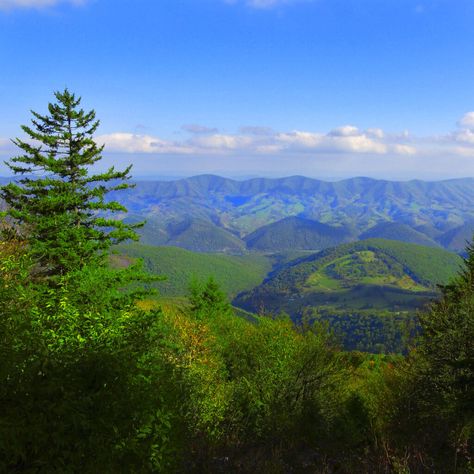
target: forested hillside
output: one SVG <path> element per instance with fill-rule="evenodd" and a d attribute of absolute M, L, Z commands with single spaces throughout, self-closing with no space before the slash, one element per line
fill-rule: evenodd
<path fill-rule="evenodd" d="M 335 227 L 299 217 L 288 217 L 274 223 L 263 226 L 245 237 L 245 241 L 249 249 L 258 251 L 273 252 L 285 251 L 297 249 L 304 250 L 318 250 L 335 246 L 343 242 L 355 239 L 351 232 L 343 227 Z"/>
<path fill-rule="evenodd" d="M 193 252 L 175 247 L 158 247 L 139 244 L 120 245 L 113 251 L 117 253 L 111 257 L 118 264 L 127 265 L 137 258 L 143 259 L 145 269 L 152 274 L 165 276 L 167 280 L 156 282 L 154 285 L 162 296 L 186 296 L 189 292 L 190 283 L 194 280 L 205 281 L 212 276 L 223 290 L 227 296 L 233 298 L 240 292 L 251 289 L 260 284 L 273 267 L 271 260 L 264 256 L 255 255 L 235 256 Z M 123 261 L 123 256 L 129 256 L 132 260 Z"/>
<path fill-rule="evenodd" d="M 438 285 L 446 284 L 458 271 L 462 262 L 460 257 L 445 250 L 381 239 L 371 239 L 363 241 L 345 244 L 290 262 L 274 273 L 264 283 L 249 291 L 241 294 L 233 301 L 236 305 L 250 311 L 257 311 L 263 308 L 270 314 L 284 311 L 297 320 L 304 318 L 327 321 L 343 341 L 346 348 L 383 352 L 395 352 L 406 351 L 414 330 L 416 312 L 438 296 Z"/>
<path fill-rule="evenodd" d="M 208 175 L 204 175 L 175 181 L 140 181 L 133 187 L 120 194 L 120 200 L 131 213 L 116 215 L 130 223 L 147 221 L 139 233 L 145 244 L 176 246 L 195 251 L 240 254 L 250 251 L 278 252 L 289 250 L 319 250 L 346 242 L 371 238 L 382 238 L 430 246 L 438 246 L 461 253 L 474 234 L 474 180 L 466 179 L 431 182 L 418 181 L 396 182 L 357 178 L 335 182 L 327 182 L 301 177 L 239 181 Z M 117 198 L 113 190 L 108 199 Z"/>

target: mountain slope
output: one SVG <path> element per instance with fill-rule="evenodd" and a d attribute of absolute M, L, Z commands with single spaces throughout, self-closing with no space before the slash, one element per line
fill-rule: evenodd
<path fill-rule="evenodd" d="M 337 245 L 350 239 L 350 233 L 345 229 L 341 227 L 335 227 L 299 217 L 289 217 L 276 222 L 262 227 L 258 229 L 244 238 L 248 248 L 252 250 L 256 250 L 268 252 L 275 252 L 289 250 L 318 250 Z"/>
<path fill-rule="evenodd" d="M 463 253 L 466 247 L 467 243 L 472 242 L 474 233 L 474 222 L 469 222 L 460 226 L 450 230 L 437 238 L 438 242 L 444 247 L 455 252 Z"/>
<path fill-rule="evenodd" d="M 294 317 L 302 314 L 305 307 L 316 307 L 320 310 L 326 308 L 336 311 L 364 310 L 411 311 L 436 295 L 436 285 L 446 283 L 458 270 L 461 260 L 458 256 L 444 250 L 382 239 L 370 239 L 365 241 L 341 245 L 292 262 L 275 273 L 263 283 L 249 292 L 238 296 L 235 303 L 245 309 L 255 311 L 264 306 L 269 311 L 279 311 L 284 310 Z"/>
<path fill-rule="evenodd" d="M 429 237 L 421 232 L 418 231 L 405 224 L 393 222 L 385 222 L 374 226 L 359 236 L 360 241 L 372 238 L 378 238 L 391 240 L 395 240 L 408 243 L 412 243 L 420 245 L 435 247 L 439 247 L 439 244 Z"/>
<path fill-rule="evenodd" d="M 174 247 L 157 247 L 134 243 L 127 245 L 119 245 L 113 250 L 117 253 L 113 258 L 114 263 L 120 265 L 129 264 L 131 260 L 138 258 L 143 259 L 145 268 L 152 274 L 167 276 L 167 280 L 158 282 L 154 285 L 163 296 L 184 296 L 188 294 L 189 285 L 192 279 L 205 280 L 212 275 L 231 298 L 238 293 L 252 288 L 261 283 L 272 267 L 270 260 L 262 256 L 238 256 L 218 255 L 194 252 Z"/>
<path fill-rule="evenodd" d="M 167 245 L 179 247 L 198 252 L 222 252 L 234 254 L 241 254 L 245 249 L 245 244 L 237 237 L 225 229 L 218 227 L 212 223 L 201 220 L 191 219 L 187 219 L 181 222 L 170 224 L 167 229 L 168 234 L 170 237 L 166 244 Z"/>
<path fill-rule="evenodd" d="M 205 220 L 193 218 L 186 218 L 177 221 L 173 220 L 167 222 L 161 219 L 157 216 L 153 216 L 148 218 L 143 228 L 138 229 L 141 242 L 147 245 L 166 246 L 170 246 L 179 247 L 198 252 L 210 252 L 234 254 L 241 254 L 245 252 L 245 244 L 241 239 L 225 229 Z M 144 220 L 135 214 L 126 217 L 127 222 L 135 223 Z"/>

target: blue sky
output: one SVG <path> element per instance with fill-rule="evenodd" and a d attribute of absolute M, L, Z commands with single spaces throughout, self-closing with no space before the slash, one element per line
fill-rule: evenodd
<path fill-rule="evenodd" d="M 474 2 L 470 0 L 279 0 L 70 0 L 0 0 L 0 153 L 4 159 L 15 153 L 7 139 L 20 135 L 19 125 L 29 120 L 29 109 L 43 112 L 54 91 L 67 86 L 82 96 L 84 107 L 95 108 L 102 123 L 97 140 L 106 143 L 105 165 L 133 163 L 136 176 L 180 176 L 211 172 L 231 176 L 303 174 L 323 178 L 339 178 L 360 175 L 398 179 L 420 178 L 429 179 L 474 175 Z"/>

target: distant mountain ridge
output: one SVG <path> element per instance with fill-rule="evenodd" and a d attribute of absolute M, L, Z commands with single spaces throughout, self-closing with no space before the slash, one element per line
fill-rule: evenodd
<path fill-rule="evenodd" d="M 155 227 L 178 224 L 188 219 L 208 223 L 215 230 L 219 228 L 231 233 L 220 236 L 233 244 L 220 246 L 234 253 L 246 248 L 245 239 L 248 248 L 262 246 L 262 250 L 280 250 L 276 244 L 262 242 L 263 234 L 273 229 L 263 227 L 277 223 L 277 229 L 284 230 L 282 240 L 286 247 L 291 240 L 299 249 L 310 248 L 312 238 L 300 236 L 301 232 L 308 233 L 308 229 L 292 230 L 286 218 L 299 218 L 315 222 L 314 226 L 325 225 L 346 230 L 354 239 L 362 237 L 388 237 L 433 246 L 438 244 L 458 250 L 459 243 L 450 244 L 449 235 L 445 234 L 474 221 L 474 178 L 459 179 L 434 182 L 415 180 L 403 182 L 380 180 L 369 178 L 355 178 L 332 182 L 297 176 L 276 179 L 260 178 L 239 181 L 212 175 L 203 175 L 174 181 L 138 181 L 135 188 L 112 196 L 122 202 L 132 213 L 147 219 Z M 205 250 L 206 232 L 202 232 L 203 245 L 199 243 L 202 224 L 194 237 L 186 240 L 194 242 L 191 246 L 179 239 L 175 241 L 173 235 L 167 237 L 175 244 L 192 249 Z M 153 243 L 153 235 L 148 231 L 147 243 Z M 333 241 L 318 247 L 333 245 L 341 242 Z M 209 251 L 215 250 L 220 245 L 214 245 Z M 162 239 L 157 239 L 158 244 L 164 243 Z M 260 243 L 255 239 L 260 234 Z"/>
<path fill-rule="evenodd" d="M 331 182 L 298 176 L 282 178 L 254 178 L 240 181 L 213 175 L 202 175 L 173 181 L 136 181 L 135 188 L 111 194 L 110 199 L 117 199 L 129 209 L 128 219 L 148 221 L 142 232 L 145 243 L 156 245 L 175 245 L 193 250 L 213 252 L 238 253 L 255 250 L 272 252 L 290 248 L 294 250 L 319 249 L 346 241 L 372 237 L 380 237 L 432 246 L 438 245 L 462 253 L 466 240 L 470 240 L 474 229 L 474 178 L 456 179 L 434 182 L 417 180 L 407 181 L 391 181 L 360 177 Z M 330 228 L 336 229 L 346 235 L 331 235 Z"/>

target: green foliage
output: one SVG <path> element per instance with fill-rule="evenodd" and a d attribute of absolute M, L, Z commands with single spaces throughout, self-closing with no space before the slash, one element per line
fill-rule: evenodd
<path fill-rule="evenodd" d="M 388 409 L 382 429 L 383 440 L 389 461 L 397 472 L 472 472 L 474 433 L 474 355 L 472 342 L 474 337 L 474 288 L 472 284 L 474 272 L 474 250 L 470 245 L 467 250 L 468 255 L 457 277 L 448 285 L 442 287 L 441 299 L 418 315 L 419 337 L 406 359 L 386 378 Z"/>
<path fill-rule="evenodd" d="M 104 273 L 85 268 L 79 273 L 62 277 L 55 288 L 29 283 L 28 260 L 2 254 L 0 293 L 2 308 L 0 327 L 2 363 L 0 373 L 0 471 L 5 472 L 123 472 L 167 472 L 171 461 L 170 455 L 178 446 L 172 438 L 171 421 L 176 415 L 176 399 L 171 381 L 165 391 L 161 390 L 161 380 L 170 378 L 172 371 L 161 347 L 167 344 L 164 339 L 167 329 L 163 324 L 161 311 L 144 313 L 131 301 L 117 299 L 116 288 L 104 282 Z M 5 304 L 13 284 L 17 294 L 15 306 Z M 87 287 L 101 289 L 102 299 L 95 293 L 89 298 L 82 291 Z"/>
<path fill-rule="evenodd" d="M 89 169 L 100 160 L 103 147 L 99 147 L 92 138 L 99 125 L 94 111 L 87 112 L 79 108 L 81 100 L 67 90 L 55 93 L 57 102 L 48 104 L 48 116 L 33 112 L 32 126 L 22 126 L 23 131 L 34 142 L 17 139 L 13 141 L 23 153 L 6 163 L 13 173 L 23 176 L 20 180 L 1 187 L 1 196 L 7 205 L 6 214 L 17 228 L 27 234 L 29 248 L 36 265 L 35 272 L 48 277 L 64 275 L 72 270 L 79 269 L 95 260 L 103 259 L 104 253 L 112 244 L 137 237 L 133 229 L 139 225 L 132 226 L 111 218 L 112 213 L 127 211 L 122 205 L 115 201 L 105 201 L 108 192 L 125 189 L 131 186 L 123 181 L 129 178 L 130 167 L 123 171 L 116 171 L 113 167 L 103 173 L 89 175 Z"/>
<path fill-rule="evenodd" d="M 225 295 L 220 289 L 213 277 L 210 277 L 204 285 L 195 280 L 191 283 L 190 292 L 190 309 L 194 317 L 211 319 L 220 316 L 225 316 L 230 317 L 233 313 L 232 308 Z"/>
<path fill-rule="evenodd" d="M 174 449 L 170 435 L 170 421 L 175 411 L 170 408 L 176 401 L 170 384 L 166 393 L 158 389 L 161 378 L 169 378 L 172 369 L 159 348 L 167 329 L 161 325 L 162 312 L 142 312 L 137 305 L 137 299 L 150 294 L 143 286 L 157 279 L 143 273 L 139 263 L 124 270 L 113 270 L 108 267 L 107 251 L 111 244 L 135 237 L 133 228 L 109 218 L 107 214 L 126 209 L 115 202 L 104 202 L 107 191 L 127 188 L 126 184 L 116 182 L 127 177 L 128 169 L 122 173 L 111 169 L 105 173 L 89 176 L 88 169 L 99 160 L 101 151 L 91 138 L 98 126 L 94 112 L 86 113 L 78 108 L 80 101 L 67 91 L 55 94 L 59 103 L 49 105 L 49 117 L 34 113 L 33 128 L 23 127 L 26 133 L 41 144 L 35 145 L 15 140 L 25 154 L 10 161 L 10 168 L 18 174 L 41 173 L 37 179 L 26 177 L 1 189 L 8 206 L 0 252 L 0 356 L 0 471 L 5 472 L 116 472 L 124 470 L 131 472 L 166 471 L 170 464 L 169 452 Z M 116 183 L 110 187 L 105 184 L 112 180 Z"/>
<path fill-rule="evenodd" d="M 474 248 L 469 246 L 462 270 L 456 279 L 450 284 L 444 287 L 441 300 L 433 304 L 430 309 L 420 315 L 421 335 L 416 349 L 409 358 L 404 388 L 398 400 L 399 408 L 397 422 L 402 426 L 414 449 L 424 450 L 432 466 L 439 465 L 452 472 L 470 472 L 474 455 L 474 280 Z M 402 408 L 408 397 L 410 401 L 411 410 L 405 414 Z"/>
<path fill-rule="evenodd" d="M 198 253 L 174 247 L 154 247 L 134 243 L 129 245 L 121 245 L 114 249 L 118 255 L 112 257 L 117 264 L 121 265 L 120 254 L 134 259 L 138 258 L 143 260 L 145 269 L 152 274 L 166 274 L 166 281 L 160 282 L 154 286 L 159 289 L 160 294 L 164 296 L 184 296 L 188 294 L 189 281 L 194 278 L 198 280 L 205 280 L 213 276 L 226 294 L 232 297 L 245 290 L 251 289 L 260 283 L 271 269 L 271 263 L 267 257 L 256 255 L 233 256 Z M 128 265 L 130 260 L 122 262 L 122 266 Z"/>
<path fill-rule="evenodd" d="M 341 388 L 344 370 L 325 330 L 297 331 L 289 318 L 259 318 L 254 324 L 240 318 L 229 317 L 229 305 L 224 302 L 213 280 L 191 293 L 190 320 L 186 324 L 181 341 L 195 341 L 183 374 L 188 392 L 186 409 L 191 422 L 190 441 L 196 451 L 192 466 L 198 472 L 212 470 L 211 459 L 231 457 L 231 463 L 245 462 L 247 470 L 253 465 L 255 469 L 262 468 L 260 456 L 272 456 L 267 450 L 275 449 L 281 442 L 293 447 L 306 440 L 320 444 L 330 431 L 338 409 L 344 397 Z M 259 453 L 257 459 L 241 461 L 250 446 Z"/>
<path fill-rule="evenodd" d="M 374 312 L 373 310 L 343 311 L 328 307 L 318 309 L 310 307 L 303 310 L 303 317 L 312 322 L 326 323 L 346 350 L 385 354 L 406 354 L 413 343 L 415 338 L 419 332 L 419 324 L 416 315 L 405 312 L 394 313 L 389 311 L 380 311 Z"/>
<path fill-rule="evenodd" d="M 336 331 L 348 350 L 359 350 L 404 352 L 408 350 L 407 343 L 414 334 L 413 324 L 417 311 L 439 295 L 437 285 L 447 283 L 456 273 L 462 261 L 459 256 L 440 249 L 379 239 L 370 240 L 346 244 L 295 260 L 270 275 L 261 285 L 236 297 L 234 304 L 249 311 L 273 313 L 286 310 L 296 321 L 306 312 L 313 311 L 316 319 L 329 322 L 332 329 Z"/>
<path fill-rule="evenodd" d="M 397 260 L 404 265 L 417 281 L 424 285 L 433 286 L 447 284 L 460 269 L 461 259 L 453 253 L 439 249 L 418 245 L 380 239 L 371 240 L 366 241 L 366 245 L 370 247 L 372 245 L 379 248 Z"/>

